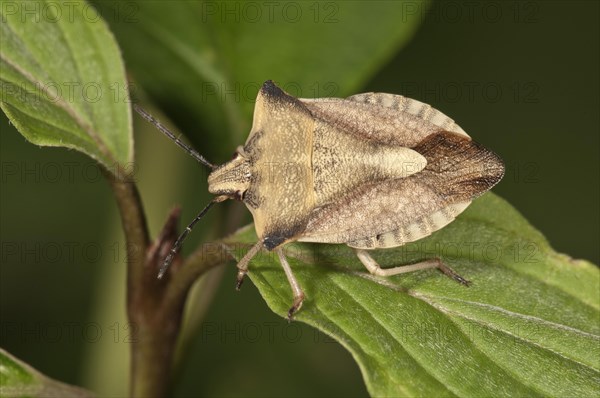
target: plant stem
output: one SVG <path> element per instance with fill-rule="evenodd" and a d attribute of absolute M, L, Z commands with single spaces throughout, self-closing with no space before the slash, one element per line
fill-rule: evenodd
<path fill-rule="evenodd" d="M 140 396 L 146 390 L 143 386 L 145 377 L 144 362 L 151 355 L 147 355 L 149 341 L 153 340 L 144 318 L 144 286 L 143 282 L 144 276 L 145 255 L 150 241 L 148 229 L 139 193 L 134 182 L 124 178 L 120 178 L 105 170 L 104 174 L 111 186 L 117 202 L 126 239 L 127 255 L 127 312 L 129 321 L 133 326 L 133 330 L 131 350 L 131 379 L 130 392 L 131 396 Z"/>
<path fill-rule="evenodd" d="M 172 211 L 164 227 L 154 243 L 150 244 L 149 234 L 141 200 L 137 187 L 131 179 L 118 177 L 105 170 L 105 176 L 109 182 L 114 193 L 120 213 L 127 243 L 127 312 L 129 321 L 133 326 L 131 353 L 131 373 L 130 396 L 135 397 L 158 397 L 167 395 L 175 347 L 180 330 L 183 310 L 186 299 L 193 282 L 208 270 L 225 262 L 230 258 L 225 249 L 219 244 L 204 244 L 183 264 L 176 258 L 170 272 L 161 280 L 157 279 L 157 273 L 164 258 L 177 236 L 177 226 L 179 215 L 179 210 Z"/>

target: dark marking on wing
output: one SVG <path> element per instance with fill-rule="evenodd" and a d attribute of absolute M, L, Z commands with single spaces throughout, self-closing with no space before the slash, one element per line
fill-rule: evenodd
<path fill-rule="evenodd" d="M 490 189 L 501 180 L 504 174 L 504 165 L 502 161 L 495 153 L 466 137 L 450 132 L 442 132 L 427 137 L 420 142 L 414 149 L 425 157 L 429 163 L 421 173 L 424 181 L 429 181 L 438 185 L 437 190 L 444 196 L 448 198 L 453 197 L 457 199 L 450 202 L 466 200 L 471 200 Z"/>

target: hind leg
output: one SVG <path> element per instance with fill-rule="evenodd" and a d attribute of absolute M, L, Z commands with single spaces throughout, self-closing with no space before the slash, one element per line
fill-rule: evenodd
<path fill-rule="evenodd" d="M 418 263 L 407 265 L 384 269 L 374 260 L 366 250 L 359 249 L 355 249 L 358 258 L 371 274 L 379 276 L 389 276 L 416 271 L 425 269 L 436 268 L 446 275 L 458 282 L 466 286 L 469 286 L 471 282 L 465 279 L 445 264 L 438 258 L 429 259 Z"/>

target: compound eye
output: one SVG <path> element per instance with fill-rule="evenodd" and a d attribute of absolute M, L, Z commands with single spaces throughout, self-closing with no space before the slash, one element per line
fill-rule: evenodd
<path fill-rule="evenodd" d="M 231 160 L 233 160 L 237 159 L 240 155 L 237 151 L 235 152 L 234 152 L 231 158 Z"/>

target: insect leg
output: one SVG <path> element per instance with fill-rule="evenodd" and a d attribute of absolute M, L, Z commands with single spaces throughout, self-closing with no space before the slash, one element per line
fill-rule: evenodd
<path fill-rule="evenodd" d="M 374 260 L 366 250 L 359 249 L 355 249 L 358 258 L 368 270 L 371 274 L 379 276 L 389 276 L 426 269 L 437 268 L 443 273 L 458 282 L 466 286 L 469 286 L 471 282 L 463 278 L 448 266 L 442 262 L 440 258 L 434 258 L 417 263 L 408 265 L 395 267 L 386 269 L 382 269 L 378 263 Z"/>
<path fill-rule="evenodd" d="M 259 240 L 246 254 L 237 264 L 238 271 L 236 285 L 236 290 L 240 290 L 241 286 L 243 282 L 244 278 L 248 271 L 248 266 L 249 262 L 259 251 L 262 248 L 263 244 L 262 240 Z"/>
<path fill-rule="evenodd" d="M 289 310 L 287 315 L 290 321 L 293 317 L 294 313 L 298 311 L 301 307 L 305 297 L 303 292 L 291 269 L 291 268 L 281 248 L 275 249 L 279 257 L 280 261 L 293 292 L 294 298 L 293 306 Z"/>

